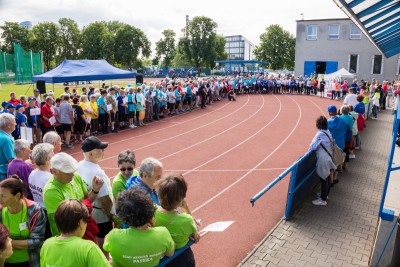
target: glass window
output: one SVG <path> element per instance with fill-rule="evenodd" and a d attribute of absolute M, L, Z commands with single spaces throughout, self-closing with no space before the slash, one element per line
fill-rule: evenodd
<path fill-rule="evenodd" d="M 352 73 L 357 73 L 358 61 L 358 55 L 356 55 L 352 54 L 351 56 L 350 54 L 349 72 Z"/>
<path fill-rule="evenodd" d="M 330 24 L 329 27 L 329 34 L 328 38 L 332 40 L 336 40 L 339 39 L 339 34 L 340 28 L 339 24 Z"/>
<path fill-rule="evenodd" d="M 307 40 L 317 40 L 317 25 L 308 25 L 307 28 Z"/>
<path fill-rule="evenodd" d="M 351 25 L 350 28 L 350 39 L 361 39 L 361 30 L 354 24 L 349 24 Z"/>
<path fill-rule="evenodd" d="M 381 74 L 382 66 L 382 55 L 374 55 L 373 62 L 373 72 L 371 73 L 376 74 Z"/>

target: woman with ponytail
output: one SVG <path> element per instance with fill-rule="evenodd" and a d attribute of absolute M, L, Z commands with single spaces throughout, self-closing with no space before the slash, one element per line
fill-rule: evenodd
<path fill-rule="evenodd" d="M 25 184 L 18 176 L 14 175 L 12 177 L 4 180 L 0 183 L 0 222 L 8 229 L 12 243 L 12 248 L 14 252 L 12 256 L 5 260 L 5 267 L 11 266 L 16 267 L 40 267 L 40 249 L 43 243 L 44 239 L 46 220 L 45 214 L 38 204 L 24 197 Z"/>

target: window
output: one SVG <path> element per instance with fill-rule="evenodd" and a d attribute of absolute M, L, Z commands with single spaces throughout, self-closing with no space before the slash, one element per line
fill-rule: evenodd
<path fill-rule="evenodd" d="M 338 40 L 339 38 L 339 34 L 340 28 L 339 24 L 330 24 L 329 27 L 329 34 L 328 39 L 333 40 Z"/>
<path fill-rule="evenodd" d="M 307 28 L 307 40 L 317 40 L 317 26 L 315 25 L 308 25 Z"/>
<path fill-rule="evenodd" d="M 350 73 L 357 73 L 358 67 L 358 55 L 352 54 L 351 56 L 350 54 L 349 63 L 349 69 L 348 69 Z"/>
<path fill-rule="evenodd" d="M 350 39 L 361 39 L 361 31 L 355 24 L 351 24 L 350 29 Z"/>
<path fill-rule="evenodd" d="M 381 74 L 382 69 L 382 65 L 383 61 L 382 55 L 375 55 L 373 56 L 372 69 L 372 74 Z"/>

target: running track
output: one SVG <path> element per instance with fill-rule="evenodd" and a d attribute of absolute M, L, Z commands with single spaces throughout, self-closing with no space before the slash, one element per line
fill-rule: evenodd
<path fill-rule="evenodd" d="M 283 216 L 286 201 L 288 178 L 282 181 L 252 207 L 249 202 L 250 198 L 275 178 L 308 150 L 308 146 L 316 132 L 315 119 L 321 114 L 327 115 L 325 111 L 332 101 L 311 96 L 285 95 L 241 95 L 236 102 L 221 101 L 209 106 L 204 110 L 197 110 L 150 124 L 144 127 L 122 131 L 117 134 L 108 135 L 100 137 L 102 141 L 110 142 L 104 158 L 100 164 L 110 178 L 117 174 L 117 156 L 120 151 L 130 148 L 135 151 L 138 167 L 142 159 L 150 156 L 160 159 L 164 165 L 164 172 L 174 171 L 181 172 L 189 184 L 187 199 L 189 206 L 197 219 L 201 219 L 203 226 L 219 221 L 236 221 L 225 232 L 209 233 L 201 239 L 200 243 L 193 246 L 197 266 L 236 266 L 265 236 Z M 78 144 L 74 149 L 66 151 L 80 161 L 83 157 Z"/>

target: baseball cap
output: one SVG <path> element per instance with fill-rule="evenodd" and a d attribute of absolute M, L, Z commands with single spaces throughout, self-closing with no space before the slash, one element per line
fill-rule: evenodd
<path fill-rule="evenodd" d="M 4 107 L 8 105 L 9 103 L 7 101 L 3 101 L 2 103 L 2 107 Z"/>
<path fill-rule="evenodd" d="M 37 99 L 33 97 L 29 97 L 28 100 L 28 102 L 33 101 L 31 100 L 35 100 Z"/>
<path fill-rule="evenodd" d="M 78 162 L 71 156 L 63 152 L 61 152 L 56 154 L 51 158 L 50 162 L 51 168 L 56 169 L 64 173 L 73 173 L 77 171 L 78 167 Z"/>
<path fill-rule="evenodd" d="M 20 104 L 18 104 L 14 107 L 18 110 L 20 108 L 24 107 L 24 105 Z"/>
<path fill-rule="evenodd" d="M 16 107 L 12 104 L 10 103 L 9 103 L 7 105 L 7 109 L 14 108 Z"/>
<path fill-rule="evenodd" d="M 83 141 L 82 144 L 81 149 L 82 147 L 83 152 L 89 152 L 95 149 L 103 149 L 107 148 L 108 144 L 107 142 L 101 142 L 98 138 L 94 136 L 90 136 Z"/>
<path fill-rule="evenodd" d="M 335 105 L 330 105 L 327 110 L 327 112 L 332 113 L 336 113 L 337 111 L 337 109 Z"/>

